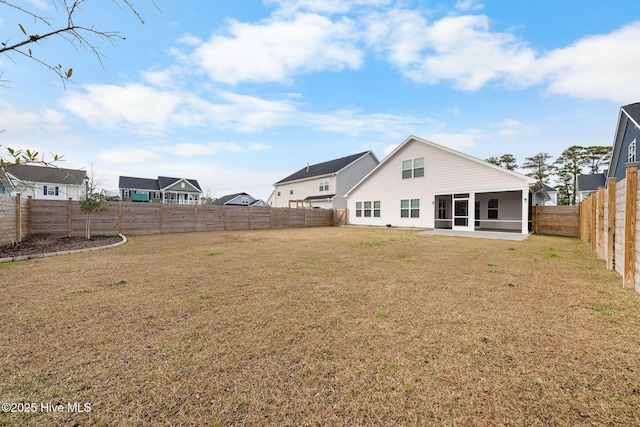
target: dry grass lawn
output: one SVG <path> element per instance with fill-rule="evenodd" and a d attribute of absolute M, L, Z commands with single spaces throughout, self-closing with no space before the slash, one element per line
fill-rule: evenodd
<path fill-rule="evenodd" d="M 0 425 L 95 425 L 99 426 L 212 425 L 432 425 L 465 426 L 488 425 L 601 426 L 640 425 L 640 294 L 621 287 L 621 279 L 577 239 L 537 236 L 518 242 L 415 235 L 411 230 L 354 228 L 301 229 L 133 236 L 129 244 L 110 250 L 0 265 L 0 402 L 38 404 L 37 413 L 0 413 Z M 69 413 L 67 403 L 90 403 L 90 412 Z M 40 404 L 64 405 L 64 413 L 41 410 Z"/>

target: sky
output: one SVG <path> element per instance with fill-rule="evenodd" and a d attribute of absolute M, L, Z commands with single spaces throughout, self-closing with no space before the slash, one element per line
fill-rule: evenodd
<path fill-rule="evenodd" d="M 76 24 L 117 33 L 126 39 L 111 42 L 86 36 L 102 56 L 99 60 L 89 47 L 56 36 L 31 45 L 32 56 L 47 64 L 73 70 L 71 81 L 63 85 L 59 77 L 35 60 L 16 54 L 1 56 L 0 145 L 62 155 L 61 167 L 87 170 L 100 187 L 117 192 L 119 175 L 153 178 L 164 176 L 197 179 L 206 195 L 214 198 L 242 191 L 267 201 L 274 183 L 306 166 L 372 149 L 380 161 L 411 134 L 481 159 L 511 153 L 521 165 L 526 158 L 545 151 L 555 159 L 570 145 L 612 145 L 620 107 L 640 100 L 640 1 L 634 0 L 448 0 L 241 0 L 131 0 L 144 24 L 121 1 L 87 0 L 74 18 Z M 19 22 L 29 35 L 47 32 L 37 21 L 0 4 L 0 39 L 6 43 L 23 40 Z M 60 25 L 67 21 L 51 0 L 14 0 L 17 4 Z"/>

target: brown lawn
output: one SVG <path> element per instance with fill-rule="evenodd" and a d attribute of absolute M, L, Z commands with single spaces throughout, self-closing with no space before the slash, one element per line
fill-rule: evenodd
<path fill-rule="evenodd" d="M 0 425 L 146 425 L 460 425 L 582 425 L 599 426 L 640 425 L 640 294 L 620 287 L 622 281 L 578 239 L 533 236 L 523 242 L 418 236 L 411 230 L 351 228 L 300 229 L 133 236 L 128 244 L 115 249 L 0 265 L 0 401 L 24 411 L 20 403 L 36 404 L 36 413 L 0 412 Z M 75 405 L 90 412 L 69 412 Z"/>

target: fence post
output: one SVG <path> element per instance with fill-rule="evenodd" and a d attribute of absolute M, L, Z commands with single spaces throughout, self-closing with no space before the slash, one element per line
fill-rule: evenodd
<path fill-rule="evenodd" d="M 590 233 L 591 247 L 593 251 L 597 251 L 597 221 L 596 223 L 597 215 L 597 193 L 593 193 L 591 196 L 591 209 L 590 222 L 591 220 L 590 227 Z"/>
<path fill-rule="evenodd" d="M 164 207 L 163 209 L 164 203 L 162 203 L 160 204 L 159 221 L 159 233 L 162 234 L 163 234 L 164 228 Z"/>
<path fill-rule="evenodd" d="M 597 210 L 597 231 L 596 235 L 597 247 L 597 252 L 599 257 L 602 258 L 604 257 L 604 200 L 604 187 L 598 187 Z"/>
<path fill-rule="evenodd" d="M 608 205 L 607 208 L 608 212 L 607 225 L 607 268 L 611 270 L 615 268 L 615 223 L 616 201 L 616 178 L 609 178 L 607 181 L 607 201 Z"/>
<path fill-rule="evenodd" d="M 122 210 L 123 202 L 121 199 L 118 203 L 118 230 L 120 234 L 123 234 L 123 225 Z"/>
<path fill-rule="evenodd" d="M 22 232 L 22 227 L 21 229 L 22 224 L 21 203 L 21 195 L 16 193 L 15 203 L 16 207 L 15 216 L 15 228 L 16 232 L 15 241 L 19 243 L 21 242 Z"/>
<path fill-rule="evenodd" d="M 634 162 L 625 164 L 626 170 L 626 189 L 625 212 L 624 250 L 623 287 L 635 288 L 635 239 L 636 213 L 637 209 L 636 205 L 637 193 L 637 168 L 639 163 Z"/>
<path fill-rule="evenodd" d="M 32 206 L 32 196 L 27 196 L 27 230 L 26 235 L 29 236 L 32 234 L 31 231 L 31 222 L 32 214 L 31 216 Z"/>
<path fill-rule="evenodd" d="M 68 205 L 67 212 L 68 210 L 67 219 L 67 235 L 68 237 L 72 237 L 72 198 L 68 198 Z"/>

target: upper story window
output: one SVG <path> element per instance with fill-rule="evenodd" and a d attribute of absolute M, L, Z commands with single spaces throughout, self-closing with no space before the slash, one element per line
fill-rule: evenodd
<path fill-rule="evenodd" d="M 181 184 L 181 188 L 184 189 L 185 188 L 185 184 L 183 181 Z"/>
<path fill-rule="evenodd" d="M 329 191 L 329 179 L 321 179 L 319 183 L 319 191 L 321 192 L 325 191 Z"/>
<path fill-rule="evenodd" d="M 241 202 L 242 205 L 249 205 L 249 198 L 247 197 L 242 197 Z"/>
<path fill-rule="evenodd" d="M 636 162 L 636 139 L 635 139 L 629 144 L 628 151 L 628 162 Z"/>
<path fill-rule="evenodd" d="M 416 159 L 404 160 L 402 163 L 402 179 L 416 178 L 424 176 L 424 157 L 414 158 Z"/>
<path fill-rule="evenodd" d="M 292 184 L 291 183 L 289 191 L 290 195 L 293 195 L 294 193 L 294 185 Z"/>

